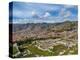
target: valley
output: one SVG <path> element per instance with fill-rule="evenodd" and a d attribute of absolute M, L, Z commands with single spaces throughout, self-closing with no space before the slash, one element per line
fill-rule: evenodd
<path fill-rule="evenodd" d="M 76 21 L 64 21 L 66 22 L 54 23 L 35 23 L 19 24 L 13 24 L 13 28 L 11 29 L 13 29 L 12 34 L 12 41 L 11 39 L 13 46 L 11 47 L 15 47 L 13 49 L 13 52 L 16 52 L 12 54 L 14 58 L 15 57 L 33 57 L 37 56 L 35 57 L 46 56 L 52 56 L 65 55 L 78 54 L 78 22 Z"/>

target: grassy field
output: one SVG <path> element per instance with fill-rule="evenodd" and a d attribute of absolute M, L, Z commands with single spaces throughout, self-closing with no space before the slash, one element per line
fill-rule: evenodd
<path fill-rule="evenodd" d="M 24 43 L 26 44 L 21 44 L 19 47 L 19 49 L 22 55 L 19 56 L 24 57 L 32 57 L 39 56 L 37 57 L 42 56 L 52 56 L 65 55 L 69 55 L 78 54 L 78 50 L 77 47 L 79 46 L 75 45 L 77 46 L 71 46 L 73 47 L 69 48 L 61 44 L 60 44 L 53 46 L 54 47 L 47 50 L 44 50 L 40 49 L 36 46 L 35 45 L 37 44 L 33 43 L 29 44 L 30 43 Z M 15 54 L 19 52 L 14 46 L 13 50 L 13 54 Z M 26 52 L 26 53 L 23 52 L 27 51 Z M 25 56 L 23 55 L 26 54 Z M 22 50 L 21 51 L 21 49 L 22 49 Z M 29 52 L 28 53 L 28 51 L 29 51 Z"/>

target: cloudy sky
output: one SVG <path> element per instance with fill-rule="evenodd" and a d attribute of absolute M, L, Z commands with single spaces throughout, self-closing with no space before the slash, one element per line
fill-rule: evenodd
<path fill-rule="evenodd" d="M 32 3 L 18 2 L 13 2 L 13 13 L 12 15 L 11 12 L 11 5 L 10 8 L 10 18 L 13 14 L 13 19 L 12 18 L 14 24 L 15 23 L 44 23 L 42 22 L 49 23 L 62 22 L 68 20 L 73 21 L 78 20 L 78 7 L 73 5 L 66 5 L 54 4 L 50 4 L 36 3 Z M 11 22 L 11 19 L 10 20 Z"/>

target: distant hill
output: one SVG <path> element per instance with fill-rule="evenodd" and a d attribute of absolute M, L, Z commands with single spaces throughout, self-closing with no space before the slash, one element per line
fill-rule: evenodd
<path fill-rule="evenodd" d="M 40 26 L 42 28 L 46 28 L 53 27 L 51 28 L 58 26 L 56 27 L 60 26 L 64 26 L 64 27 L 69 25 L 72 24 L 77 26 L 77 21 L 64 21 L 66 22 L 56 23 L 33 23 L 21 24 L 13 24 L 13 32 L 14 32 L 26 29 L 32 27 L 30 28 L 34 29 L 34 27 Z"/>
<path fill-rule="evenodd" d="M 78 27 L 78 22 L 76 21 L 64 21 L 66 22 L 54 23 L 34 23 L 20 24 L 13 24 L 13 41 L 19 40 L 17 41 L 22 40 L 24 40 L 28 38 L 44 38 L 51 37 L 55 37 L 55 34 L 59 34 L 63 35 L 63 32 L 66 31 L 67 31 L 67 34 L 70 30 L 70 32 L 75 31 L 77 32 L 77 27 L 78 29 L 77 25 Z M 59 35 L 58 36 L 59 38 Z"/>

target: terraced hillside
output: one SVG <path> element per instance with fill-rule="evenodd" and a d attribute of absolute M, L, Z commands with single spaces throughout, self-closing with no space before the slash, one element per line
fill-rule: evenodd
<path fill-rule="evenodd" d="M 78 22 L 76 21 L 64 21 L 66 22 L 56 23 L 35 23 L 19 24 L 13 24 L 13 33 L 12 31 L 13 37 L 12 42 L 15 42 L 10 44 L 13 46 L 13 55 L 11 56 L 16 57 L 33 57 L 37 56 L 35 57 L 42 56 L 50 56 L 65 55 L 74 54 L 78 54 L 78 30 L 77 32 L 78 28 Z"/>

